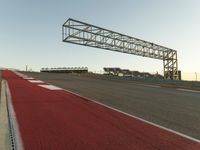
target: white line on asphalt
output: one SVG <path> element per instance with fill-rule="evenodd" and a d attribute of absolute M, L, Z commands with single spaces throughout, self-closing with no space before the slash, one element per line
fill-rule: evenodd
<path fill-rule="evenodd" d="M 187 92 L 198 93 L 200 93 L 200 91 L 195 90 L 183 89 L 179 88 L 175 90 L 177 90 Z"/>
<path fill-rule="evenodd" d="M 148 87 L 159 88 L 161 87 L 157 85 L 152 85 L 140 84 L 140 85 Z"/>
<path fill-rule="evenodd" d="M 151 122 L 146 120 L 133 115 L 127 113 L 120 110 L 107 105 L 100 102 L 95 101 L 89 98 L 73 92 L 69 90 L 63 89 L 66 91 L 75 95 L 91 101 L 97 104 L 101 105 L 105 107 L 121 113 L 136 119 L 148 124 L 159 128 L 167 131 L 178 135 L 187 139 L 200 143 L 200 140 L 189 136 L 179 132 L 173 130 L 166 127 L 164 127 L 155 123 Z"/>

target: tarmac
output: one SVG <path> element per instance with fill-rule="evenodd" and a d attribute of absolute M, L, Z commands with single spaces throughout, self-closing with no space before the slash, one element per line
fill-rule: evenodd
<path fill-rule="evenodd" d="M 176 131 L 200 140 L 200 93 L 196 93 L 188 91 L 180 91 L 173 88 L 165 88 L 144 83 L 140 83 L 126 80 L 104 79 L 98 78 L 92 78 L 80 75 L 59 74 L 53 73 L 29 73 L 23 72 L 23 73 L 35 78 L 52 84 L 79 94 L 89 98 L 120 110 L 132 115 L 139 117 L 146 120 Z"/>
<path fill-rule="evenodd" d="M 123 149 L 130 150 L 156 150 L 160 149 L 165 150 L 195 150 L 200 149 L 200 140 L 187 136 L 134 116 L 100 103 L 73 93 L 48 83 L 38 80 L 34 80 L 19 73 L 7 70 L 3 72 L 3 76 L 6 81 L 8 86 L 7 91 L 7 97 L 11 121 L 14 128 L 15 142 L 16 148 L 20 150 L 26 149 L 29 150 L 64 150 L 68 149 L 79 150 L 86 150 L 90 149 L 101 150 L 119 150 Z M 159 86 L 143 85 L 138 85 L 136 86 L 156 89 Z"/>

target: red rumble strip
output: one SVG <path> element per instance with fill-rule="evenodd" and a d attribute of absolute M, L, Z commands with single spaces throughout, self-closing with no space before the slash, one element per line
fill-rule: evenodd
<path fill-rule="evenodd" d="M 176 134 L 144 122 L 98 104 L 86 99 L 67 92 L 61 89 L 51 90 L 37 85 L 40 83 L 30 82 L 10 71 L 4 71 L 3 76 L 7 81 L 11 93 L 12 103 L 16 118 L 22 143 L 22 147 L 27 150 L 200 150 L 200 144 L 199 142 Z"/>

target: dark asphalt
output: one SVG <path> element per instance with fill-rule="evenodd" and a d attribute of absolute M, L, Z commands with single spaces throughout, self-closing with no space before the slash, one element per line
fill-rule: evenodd
<path fill-rule="evenodd" d="M 22 72 L 32 77 L 33 77 L 74 92 L 113 107 L 121 110 L 130 114 L 134 115 L 163 126 L 174 130 L 193 137 L 199 139 L 200 139 L 200 93 L 194 93 L 188 92 L 178 91 L 174 89 L 166 88 L 159 88 L 144 86 L 132 81 L 114 80 L 97 79 L 83 76 L 75 75 L 44 73 L 28 73 Z"/>

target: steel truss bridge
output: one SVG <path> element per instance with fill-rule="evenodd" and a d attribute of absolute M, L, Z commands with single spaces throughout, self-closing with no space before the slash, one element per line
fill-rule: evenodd
<path fill-rule="evenodd" d="M 132 54 L 140 56 L 163 60 L 164 71 L 164 75 L 165 79 L 179 80 L 181 78 L 180 75 L 180 71 L 178 71 L 177 52 L 176 50 L 172 49 L 159 45 L 149 42 L 136 38 L 123 34 L 106 29 L 99 27 L 83 22 L 69 18 L 63 25 L 62 28 L 62 36 L 63 42 L 65 42 L 82 45 L 92 47 L 104 49 L 114 51 L 125 53 Z"/>

